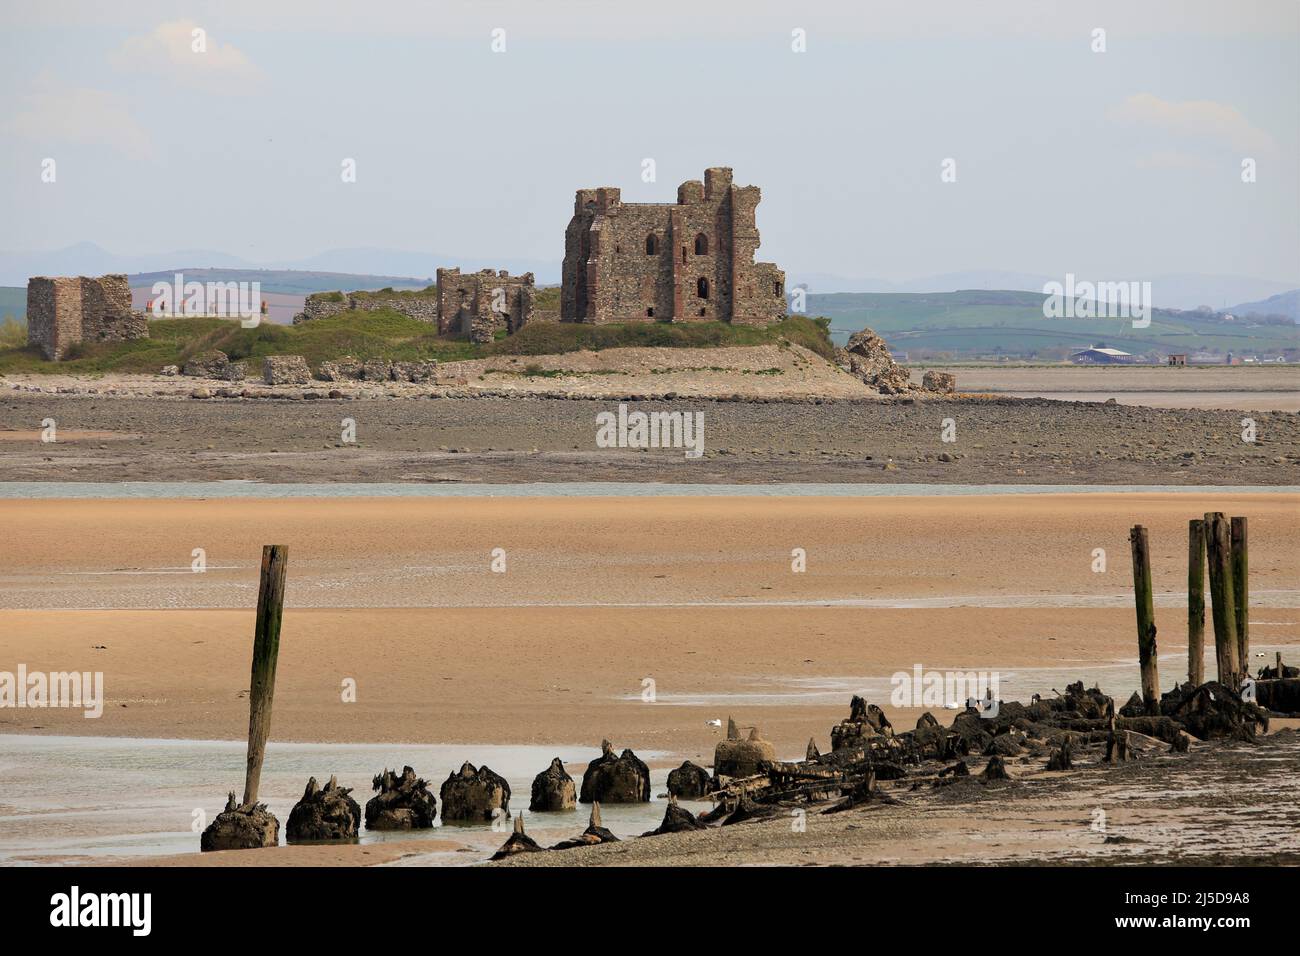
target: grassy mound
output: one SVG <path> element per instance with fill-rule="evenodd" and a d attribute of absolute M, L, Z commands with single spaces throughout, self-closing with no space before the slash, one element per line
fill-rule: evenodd
<path fill-rule="evenodd" d="M 344 313 L 292 326 L 265 323 L 248 330 L 229 320 L 198 317 L 150 321 L 150 339 L 121 342 L 77 344 L 60 363 L 47 362 L 37 348 L 17 345 L 11 337 L 7 348 L 0 348 L 0 373 L 154 373 L 166 365 L 183 365 L 188 358 L 214 348 L 227 353 L 233 361 L 248 361 L 250 374 L 259 372 L 261 357 L 280 354 L 302 354 L 311 366 L 347 355 L 362 359 L 458 361 L 500 354 L 537 356 L 575 351 L 644 346 L 673 347 L 712 347 L 757 345 L 789 341 L 829 358 L 833 355 L 827 320 L 793 316 L 765 329 L 717 323 L 636 323 L 600 326 L 536 321 L 512 337 L 500 332 L 496 341 L 481 346 L 469 342 L 465 336 L 440 336 L 433 325 L 387 310 Z"/>

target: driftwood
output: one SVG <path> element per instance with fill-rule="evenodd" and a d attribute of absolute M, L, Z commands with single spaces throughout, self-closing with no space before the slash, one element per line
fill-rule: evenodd
<path fill-rule="evenodd" d="M 1259 680 L 1254 683 L 1256 703 L 1269 711 L 1282 715 L 1295 715 L 1300 713 L 1300 679 L 1289 677 L 1285 679 Z M 1285 667 L 1286 672 L 1295 672 L 1295 668 Z"/>
<path fill-rule="evenodd" d="M 1238 692 L 1216 681 L 1211 681 L 1194 688 L 1185 684 L 1166 695 L 1161 709 L 1193 736 L 1201 740 L 1222 739 L 1254 741 L 1257 729 L 1268 730 L 1268 713 L 1255 703 L 1243 700 Z"/>
<path fill-rule="evenodd" d="M 663 820 L 657 829 L 646 832 L 643 836 L 655 836 L 669 833 L 684 832 L 707 829 L 707 825 L 701 822 L 689 811 L 679 806 L 676 797 L 670 797 Z"/>
<path fill-rule="evenodd" d="M 496 853 L 490 858 L 494 861 L 502 859 L 519 853 L 544 851 L 544 849 L 525 833 L 523 814 L 515 816 L 513 833 Z"/>
<path fill-rule="evenodd" d="M 560 850 L 606 843 L 619 842 L 619 838 L 602 825 L 599 802 L 593 802 L 590 814 L 589 825 L 578 837 L 563 841 L 555 845 L 551 849 Z"/>

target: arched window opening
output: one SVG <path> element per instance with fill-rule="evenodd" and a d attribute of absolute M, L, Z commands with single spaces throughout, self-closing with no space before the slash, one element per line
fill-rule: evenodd
<path fill-rule="evenodd" d="M 783 293 L 782 284 L 780 281 L 773 281 L 773 287 L 774 295 L 778 297 L 782 296 Z"/>
<path fill-rule="evenodd" d="M 708 237 L 704 234 L 700 232 L 695 239 L 695 254 L 698 256 L 708 255 Z"/>
<path fill-rule="evenodd" d="M 659 252 L 658 238 L 653 232 L 647 236 L 645 244 L 645 250 L 647 255 L 655 255 Z"/>
<path fill-rule="evenodd" d="M 709 295 L 709 286 L 708 279 L 704 277 L 700 277 L 697 281 L 697 297 L 701 299 L 708 299 Z"/>
<path fill-rule="evenodd" d="M 654 317 L 654 307 L 650 307 L 646 309 L 646 317 Z"/>

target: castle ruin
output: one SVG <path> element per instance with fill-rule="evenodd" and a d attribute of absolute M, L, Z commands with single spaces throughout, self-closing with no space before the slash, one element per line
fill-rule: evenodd
<path fill-rule="evenodd" d="M 440 334 L 467 333 L 473 342 L 490 342 L 499 328 L 513 335 L 528 322 L 532 315 L 535 287 L 534 276 L 531 272 L 515 278 L 504 270 L 496 272 L 488 268 L 476 273 L 462 274 L 458 268 L 438 268 L 437 272 L 438 328 Z"/>
<path fill-rule="evenodd" d="M 72 346 L 82 342 L 122 341 L 149 337 L 146 315 L 131 308 L 131 293 L 126 274 L 109 274 L 97 278 L 81 277 L 33 277 L 28 280 L 27 300 L 28 344 L 39 346 L 47 359 L 56 361 L 65 357 Z"/>
<path fill-rule="evenodd" d="M 784 274 L 775 264 L 753 261 L 760 241 L 755 216 L 761 193 L 757 186 L 734 186 L 730 167 L 707 168 L 704 181 L 687 181 L 678 188 L 677 204 L 622 203 L 619 188 L 607 187 L 577 190 L 574 215 L 566 231 L 562 280 L 561 319 L 595 323 L 639 321 L 718 321 L 761 326 L 780 320 L 786 313 Z"/>
<path fill-rule="evenodd" d="M 436 324 L 439 334 L 466 334 L 475 343 L 490 343 L 499 329 L 513 334 L 534 317 L 535 281 L 533 273 L 513 277 L 505 270 L 496 271 L 489 269 L 464 274 L 457 268 L 437 268 L 437 285 L 427 290 L 332 292 L 312 293 L 305 298 L 303 311 L 293 317 L 294 324 L 352 311 L 387 309 L 417 320 Z"/>

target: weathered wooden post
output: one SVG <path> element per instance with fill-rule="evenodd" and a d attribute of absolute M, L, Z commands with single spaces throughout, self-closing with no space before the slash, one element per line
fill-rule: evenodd
<path fill-rule="evenodd" d="M 1222 512 L 1205 514 L 1205 525 L 1213 626 L 1215 634 L 1217 677 L 1219 682 L 1235 690 L 1238 686 L 1240 672 L 1236 626 L 1236 611 L 1233 582 L 1229 523 Z"/>
<path fill-rule="evenodd" d="M 1147 533 L 1145 527 L 1136 524 L 1131 530 L 1130 537 L 1132 556 L 1142 694 L 1147 714 L 1158 715 L 1160 697 L 1157 660 L 1156 627 L 1154 620 L 1152 585 Z"/>
<path fill-rule="evenodd" d="M 266 743 L 270 729 L 283 606 L 287 557 L 287 547 L 282 545 L 268 545 L 263 548 L 250 683 L 250 715 L 246 779 L 243 804 L 247 806 L 256 804 Z"/>
<path fill-rule="evenodd" d="M 250 711 L 245 790 L 242 804 L 236 802 L 234 792 L 230 791 L 225 808 L 203 832 L 199 847 L 204 851 L 274 847 L 278 842 L 280 822 L 265 806 L 257 802 L 261 770 L 270 726 L 284 597 L 287 548 L 281 545 L 268 545 L 263 548 L 249 692 Z"/>
<path fill-rule="evenodd" d="M 1204 683 L 1204 642 L 1205 614 L 1204 591 L 1206 552 L 1205 526 L 1203 519 L 1190 519 L 1189 523 L 1188 580 L 1188 680 L 1194 688 Z"/>
<path fill-rule="evenodd" d="M 1249 605 L 1247 519 L 1242 516 L 1233 516 L 1231 520 L 1230 537 L 1232 574 L 1233 578 L 1235 621 L 1238 648 L 1239 678 L 1244 680 L 1250 673 L 1249 626 Z"/>

